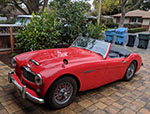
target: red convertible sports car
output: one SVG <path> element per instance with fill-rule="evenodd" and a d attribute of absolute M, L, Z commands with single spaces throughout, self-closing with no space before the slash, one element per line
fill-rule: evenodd
<path fill-rule="evenodd" d="M 22 95 L 22 97 L 30 100 L 34 102 L 42 104 L 42 103 L 46 103 L 49 107 L 57 109 L 64 107 L 68 105 L 72 102 L 78 91 L 83 91 L 91 89 L 107 84 L 116 80 L 122 79 L 127 80 L 131 80 L 135 73 L 140 69 L 142 62 L 141 57 L 138 55 L 118 46 L 103 41 L 97 40 L 90 38 L 78 37 L 69 48 L 50 49 L 33 51 L 25 53 L 15 56 L 12 60 L 12 64 L 15 68 L 15 72 L 9 72 L 8 75 L 9 82 L 13 83 L 17 89 Z"/>

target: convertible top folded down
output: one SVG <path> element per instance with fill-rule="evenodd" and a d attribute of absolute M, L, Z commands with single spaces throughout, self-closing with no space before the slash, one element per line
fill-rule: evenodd
<path fill-rule="evenodd" d="M 121 46 L 112 45 L 110 51 L 109 50 L 109 55 L 108 56 L 112 58 L 121 57 L 127 57 L 132 53 L 128 50 L 120 47 Z"/>

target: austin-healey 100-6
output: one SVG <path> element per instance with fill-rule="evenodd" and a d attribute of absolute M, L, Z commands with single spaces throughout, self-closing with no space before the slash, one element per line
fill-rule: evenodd
<path fill-rule="evenodd" d="M 70 47 L 66 48 L 51 49 L 39 50 L 28 52 L 15 56 L 12 60 L 12 64 L 15 68 L 15 72 L 8 72 L 8 78 L 9 82 L 13 83 L 17 89 L 21 93 L 22 97 L 32 101 L 40 104 L 44 103 L 48 106 L 52 108 L 57 109 L 64 107 L 68 105 L 72 102 L 76 95 L 77 91 L 83 91 L 95 88 L 109 83 L 118 80 L 122 79 L 127 81 L 132 79 L 135 73 L 140 69 L 142 62 L 141 57 L 137 54 L 129 51 L 122 47 L 106 42 L 90 38 L 86 38 L 79 36 L 73 43 Z"/>

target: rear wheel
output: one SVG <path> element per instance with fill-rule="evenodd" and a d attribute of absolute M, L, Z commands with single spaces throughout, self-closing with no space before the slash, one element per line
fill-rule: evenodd
<path fill-rule="evenodd" d="M 70 104 L 73 100 L 76 95 L 77 91 L 77 84 L 75 80 L 76 79 L 74 79 L 71 77 L 64 77 L 62 78 L 61 78 L 55 82 L 54 83 L 50 88 L 46 97 L 46 102 L 48 106 L 49 107 L 55 109 L 63 108 L 64 107 Z"/>
<path fill-rule="evenodd" d="M 123 79 L 127 81 L 131 80 L 133 77 L 135 73 L 136 69 L 136 64 L 134 60 L 128 67 L 125 75 Z"/>

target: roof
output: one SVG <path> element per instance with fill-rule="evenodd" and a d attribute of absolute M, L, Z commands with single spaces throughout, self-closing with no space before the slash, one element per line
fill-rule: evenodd
<path fill-rule="evenodd" d="M 150 11 L 146 11 L 137 9 L 137 10 L 130 11 L 126 13 L 125 17 L 139 17 L 146 18 L 150 18 Z M 114 17 L 120 17 L 121 16 L 121 12 L 120 14 L 116 14 L 112 16 Z"/>
<path fill-rule="evenodd" d="M 31 15 L 19 15 L 16 17 L 20 17 L 25 18 L 23 17 L 29 18 L 33 18 L 33 16 Z M 38 15 L 36 15 L 34 16 L 40 18 L 40 16 Z"/>
<path fill-rule="evenodd" d="M 30 15 L 19 15 L 16 17 L 25 17 L 32 18 L 34 16 Z"/>

